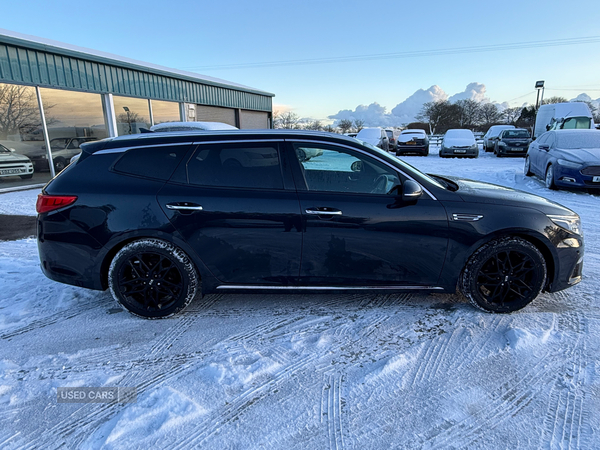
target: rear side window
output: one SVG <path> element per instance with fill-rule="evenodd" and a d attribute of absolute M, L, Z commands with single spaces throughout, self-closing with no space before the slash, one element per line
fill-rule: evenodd
<path fill-rule="evenodd" d="M 278 143 L 241 143 L 239 144 L 222 144 L 200 145 L 188 162 L 187 167 L 188 183 L 203 186 L 228 187 L 258 189 L 284 189 L 279 148 Z"/>
<path fill-rule="evenodd" d="M 128 150 L 116 163 L 113 170 L 121 173 L 166 181 L 170 178 L 172 174 L 189 149 L 189 144 L 180 145 L 152 147 L 143 147 Z"/>

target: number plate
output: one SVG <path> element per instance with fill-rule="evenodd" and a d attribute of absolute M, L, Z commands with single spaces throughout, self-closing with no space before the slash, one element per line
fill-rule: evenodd
<path fill-rule="evenodd" d="M 600 182 L 600 176 L 593 176 L 593 180 L 591 181 L 596 182 Z"/>
<path fill-rule="evenodd" d="M 7 175 L 25 173 L 26 171 L 26 169 L 22 168 L 19 168 L 15 169 L 0 169 L 0 175 Z"/>
<path fill-rule="evenodd" d="M 457 149 L 453 151 L 455 152 L 453 153 L 466 153 L 466 150 L 462 149 Z"/>

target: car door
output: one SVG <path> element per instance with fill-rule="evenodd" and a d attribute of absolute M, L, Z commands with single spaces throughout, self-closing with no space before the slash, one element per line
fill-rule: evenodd
<path fill-rule="evenodd" d="M 158 194 L 158 201 L 171 222 L 216 278 L 224 283 L 239 285 L 289 285 L 295 281 L 299 273 L 302 238 L 300 209 L 289 167 L 282 158 L 282 141 L 216 142 L 199 144 L 189 159 L 180 165 L 171 179 Z"/>
<path fill-rule="evenodd" d="M 296 140 L 287 147 L 293 158 L 305 148 L 319 148 L 323 154 L 306 162 L 293 159 L 294 176 L 298 189 L 304 234 L 299 283 L 303 285 L 334 286 L 427 286 L 436 284 L 445 258 L 448 241 L 448 227 L 445 208 L 426 193 L 417 201 L 405 202 L 399 194 L 407 177 L 399 172 L 390 164 L 352 147 Z"/>
<path fill-rule="evenodd" d="M 546 132 L 537 139 L 531 143 L 528 151 L 528 155 L 530 159 L 530 169 L 535 175 L 541 176 L 540 165 L 541 154 L 539 152 L 544 151 L 539 148 L 540 145 L 545 145 L 546 141 L 548 137 L 548 132 Z"/>

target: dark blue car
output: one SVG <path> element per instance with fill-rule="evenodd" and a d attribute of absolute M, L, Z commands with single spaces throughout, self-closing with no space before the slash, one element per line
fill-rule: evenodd
<path fill-rule="evenodd" d="M 524 169 L 525 176 L 537 175 L 545 181 L 546 186 L 550 189 L 569 188 L 600 190 L 600 130 L 582 129 L 580 130 L 561 130 L 549 131 L 543 134 L 529 146 Z"/>

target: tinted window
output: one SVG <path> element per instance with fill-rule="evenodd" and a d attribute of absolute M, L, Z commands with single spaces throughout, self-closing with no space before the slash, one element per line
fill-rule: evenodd
<path fill-rule="evenodd" d="M 529 132 L 525 130 L 506 130 L 502 132 L 502 137 L 505 138 L 528 138 L 529 136 Z"/>
<path fill-rule="evenodd" d="M 398 174 L 392 169 L 378 161 L 361 153 L 333 146 L 316 146 L 312 144 L 298 143 L 294 145 L 296 155 L 301 165 L 307 188 L 311 191 L 386 194 L 390 192 L 393 187 L 400 184 Z M 315 155 L 306 161 L 304 155 Z"/>
<path fill-rule="evenodd" d="M 269 143 L 251 144 L 236 144 L 200 145 L 187 164 L 188 179 L 190 184 L 210 186 L 273 189 L 283 189 L 283 182 L 278 145 Z"/>
<path fill-rule="evenodd" d="M 189 148 L 189 144 L 184 145 L 159 147 L 136 148 L 127 151 L 117 162 L 114 167 L 115 171 L 127 174 L 162 180 L 168 180 L 175 169 Z"/>

